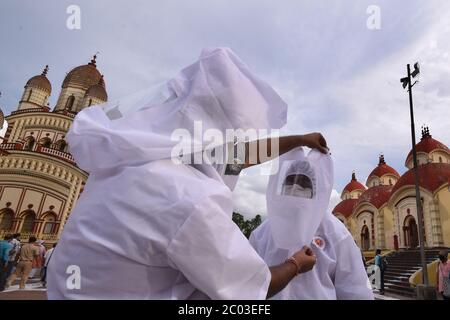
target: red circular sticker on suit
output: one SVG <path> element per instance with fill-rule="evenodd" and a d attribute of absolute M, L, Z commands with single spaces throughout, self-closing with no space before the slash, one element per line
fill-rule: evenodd
<path fill-rule="evenodd" d="M 325 241 L 322 237 L 318 236 L 316 236 L 313 238 L 313 242 L 318 248 L 323 249 L 324 249 L 325 245 Z"/>

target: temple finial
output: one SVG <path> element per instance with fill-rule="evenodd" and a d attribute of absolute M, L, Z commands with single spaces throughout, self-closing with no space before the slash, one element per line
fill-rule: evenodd
<path fill-rule="evenodd" d="M 49 67 L 50 66 L 46 65 L 41 75 L 46 76 L 49 70 Z"/>
<path fill-rule="evenodd" d="M 430 131 L 428 126 L 424 125 L 422 128 L 422 136 L 421 140 L 425 139 L 426 138 L 431 138 L 431 136 Z"/>
<path fill-rule="evenodd" d="M 97 54 L 100 52 L 96 52 L 93 57 L 89 63 L 89 65 L 91 65 L 95 67 L 96 67 L 96 62 Z"/>

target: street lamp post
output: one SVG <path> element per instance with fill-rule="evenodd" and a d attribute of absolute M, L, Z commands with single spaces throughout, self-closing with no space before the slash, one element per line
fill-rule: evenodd
<path fill-rule="evenodd" d="M 411 128 L 413 163 L 413 168 L 415 184 L 416 206 L 417 210 L 418 224 L 419 242 L 422 270 L 422 274 L 424 289 L 424 293 L 420 295 L 423 297 L 433 298 L 431 291 L 435 289 L 430 290 L 429 285 L 424 240 L 424 232 L 422 204 L 420 194 L 419 181 L 415 134 L 415 125 L 413 107 L 412 87 L 418 82 L 412 83 L 412 79 L 420 74 L 419 64 L 417 62 L 414 66 L 414 71 L 411 72 L 410 64 L 407 65 L 407 77 L 400 79 L 404 88 L 408 87 L 410 108 Z"/>

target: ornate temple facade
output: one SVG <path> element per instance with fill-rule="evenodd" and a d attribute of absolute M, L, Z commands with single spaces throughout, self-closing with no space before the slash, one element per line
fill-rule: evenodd
<path fill-rule="evenodd" d="M 406 157 L 405 165 L 408 170 L 402 176 L 385 162 L 384 156 L 380 156 L 378 166 L 370 173 L 365 185 L 357 181 L 355 173 L 342 192 L 341 197 L 342 201 L 334 208 L 333 212 L 347 227 L 362 250 L 413 248 L 418 247 L 418 220 L 416 206 L 412 150 Z M 423 211 L 423 223 L 425 234 L 425 246 L 430 248 L 439 247 L 450 247 L 450 150 L 446 145 L 436 140 L 432 137 L 428 128 L 423 128 L 421 141 L 416 145 L 418 160 L 418 169 L 421 200 Z"/>
<path fill-rule="evenodd" d="M 53 88 L 47 77 L 48 65 L 40 75 L 34 76 L 27 81 L 16 111 L 5 117 L 8 126 L 0 148 L 0 236 L 12 233 L 20 233 L 23 240 L 33 235 L 49 244 L 57 240 L 70 213 L 81 193 L 88 176 L 86 172 L 77 167 L 72 156 L 69 152 L 65 136 L 76 114 L 84 108 L 107 101 L 107 94 L 103 77 L 96 66 L 96 56 L 90 63 L 76 67 L 67 74 L 64 80 L 56 106 L 51 110 L 48 101 Z"/>

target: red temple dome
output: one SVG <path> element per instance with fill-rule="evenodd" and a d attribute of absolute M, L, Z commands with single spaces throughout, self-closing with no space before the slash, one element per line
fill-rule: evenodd
<path fill-rule="evenodd" d="M 362 191 L 366 190 L 365 186 L 363 184 L 358 181 L 357 181 L 355 173 L 354 174 L 353 172 L 351 181 L 347 184 L 343 190 L 344 193 L 346 191 L 350 193 L 353 191 L 358 190 L 362 190 Z"/>
<path fill-rule="evenodd" d="M 450 156 L 450 149 L 444 144 L 439 141 L 434 139 L 431 135 L 428 127 L 424 127 L 422 130 L 422 137 L 420 142 L 416 144 L 416 152 L 419 153 L 426 153 L 428 154 L 436 150 L 441 150 L 449 154 Z M 405 164 L 406 164 L 411 160 L 412 156 L 412 149 L 407 156 Z"/>
<path fill-rule="evenodd" d="M 385 203 L 387 203 L 389 199 L 391 194 L 392 186 L 380 185 L 379 186 L 375 186 L 370 188 L 363 193 L 358 200 L 357 204 L 355 205 L 358 205 L 364 202 L 368 202 L 374 206 L 378 209 L 382 207 Z"/>
<path fill-rule="evenodd" d="M 434 192 L 442 186 L 442 185 L 450 183 L 450 164 L 438 163 L 430 163 L 418 166 L 419 181 L 419 185 L 423 188 L 431 192 Z M 397 182 L 392 190 L 392 194 L 393 194 L 400 189 L 405 186 L 409 186 L 413 187 L 415 183 L 413 168 L 404 174 Z"/>
<path fill-rule="evenodd" d="M 371 177 L 375 176 L 380 178 L 384 175 L 389 174 L 391 174 L 397 177 L 400 177 L 399 173 L 393 168 L 386 164 L 384 157 L 384 155 L 381 155 L 379 159 L 379 163 L 377 167 L 371 172 L 367 180 L 367 183 Z"/>
<path fill-rule="evenodd" d="M 332 212 L 335 216 L 337 214 L 341 214 L 346 218 L 347 218 L 352 215 L 353 211 L 354 208 L 358 200 L 356 199 L 347 199 L 340 202 L 340 203 L 336 205 Z"/>

